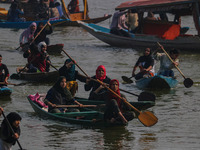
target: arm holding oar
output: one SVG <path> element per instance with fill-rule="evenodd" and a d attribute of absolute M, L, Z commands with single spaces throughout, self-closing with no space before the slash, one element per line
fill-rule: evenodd
<path fill-rule="evenodd" d="M 158 42 L 157 43 L 161 48 L 169 59 L 174 65 L 176 68 L 180 73 L 183 77 L 184 79 L 184 84 L 186 88 L 188 88 L 192 86 L 193 84 L 193 80 L 189 79 L 191 78 L 186 78 L 179 68 L 178 69 L 177 63 L 174 62 L 174 61 L 170 56 L 165 50 L 162 45 Z M 174 56 L 175 58 L 177 57 L 175 56 Z"/>

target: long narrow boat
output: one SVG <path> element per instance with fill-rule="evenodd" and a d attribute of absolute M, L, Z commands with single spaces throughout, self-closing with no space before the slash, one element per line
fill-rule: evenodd
<path fill-rule="evenodd" d="M 153 49 L 158 47 L 157 42 L 161 43 L 164 47 L 169 49 L 173 48 L 177 48 L 183 50 L 200 50 L 199 34 L 200 34 L 199 10 L 198 8 L 199 4 L 199 0 L 160 0 L 162 1 L 157 0 L 153 0 L 149 1 L 145 0 L 134 0 L 127 2 L 123 3 L 116 7 L 116 10 L 131 10 L 135 12 L 139 15 L 139 24 L 138 28 L 142 30 L 130 35 L 132 37 L 126 37 L 110 34 L 110 29 L 100 26 L 92 24 L 85 23 L 78 20 L 80 26 L 98 39 L 112 46 L 133 48 L 137 50 L 143 49 L 147 47 L 153 48 Z M 181 25 L 177 24 L 173 20 L 169 21 L 160 20 L 152 21 L 145 21 L 143 15 L 147 12 L 154 12 L 155 14 L 164 13 L 183 16 L 189 15 L 193 17 L 195 27 L 198 32 L 197 35 L 185 34 L 181 33 Z"/>
<path fill-rule="evenodd" d="M 40 21 L 33 21 L 17 22 L 8 22 L 6 21 L 0 22 L 0 28 L 10 28 L 21 29 L 28 28 L 32 22 L 36 22 L 38 24 L 39 22 L 43 22 L 45 23 L 49 20 L 42 20 Z M 71 21 L 68 19 L 59 19 L 55 20 L 50 20 L 50 23 L 54 26 L 56 26 L 66 22 Z"/>
<path fill-rule="evenodd" d="M 19 70 L 23 68 L 21 67 L 20 67 L 16 69 L 17 73 L 18 74 L 13 74 L 9 77 L 12 79 L 17 79 L 30 81 L 37 82 L 49 82 L 56 81 L 58 79 L 59 75 L 58 71 L 44 72 L 37 72 L 33 73 L 21 72 L 19 74 Z"/>
<path fill-rule="evenodd" d="M 0 97 L 3 96 L 10 96 L 12 92 L 12 89 L 11 89 L 7 87 L 3 87 L 1 88 L 0 89 Z"/>
<path fill-rule="evenodd" d="M 87 109 L 80 109 L 79 108 L 80 112 L 75 112 L 57 113 L 49 113 L 46 109 L 42 108 L 37 104 L 34 102 L 28 97 L 27 97 L 32 107 L 37 114 L 42 117 L 46 119 L 58 120 L 64 122 L 74 124 L 78 124 L 84 126 L 98 126 L 103 127 L 101 126 L 120 125 L 124 125 L 122 124 L 111 124 L 104 122 L 103 118 L 104 114 L 98 111 L 91 110 Z"/>
<path fill-rule="evenodd" d="M 157 76 L 147 78 L 143 78 L 135 81 L 136 82 L 136 86 L 141 89 L 147 89 L 145 88 L 154 89 L 168 89 L 173 88 L 177 86 L 178 82 L 177 80 L 171 77 L 167 77 L 160 75 L 155 75 Z"/>

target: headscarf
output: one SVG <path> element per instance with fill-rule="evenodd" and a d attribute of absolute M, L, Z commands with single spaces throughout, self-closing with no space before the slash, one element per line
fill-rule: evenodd
<path fill-rule="evenodd" d="M 67 79 L 63 76 L 60 76 L 56 83 L 54 84 L 53 88 L 63 96 L 61 97 L 64 97 L 69 100 L 73 99 L 73 98 L 70 92 L 67 88 L 68 87 L 62 88 L 60 85 L 60 84 L 63 79 Z"/>
<path fill-rule="evenodd" d="M 69 81 L 73 81 L 75 78 L 75 64 L 73 64 L 72 63 L 71 68 L 67 69 L 65 73 L 66 75 L 65 76 L 68 82 Z M 64 64 L 65 66 L 68 62 L 69 63 L 73 61 L 71 59 L 67 59 Z"/>
<path fill-rule="evenodd" d="M 106 77 L 106 70 L 104 66 L 102 65 L 98 66 L 98 68 L 96 70 L 96 79 L 100 79 L 98 80 L 103 81 Z M 104 75 L 103 76 L 99 76 L 98 73 L 100 69 L 103 69 L 104 71 Z"/>
<path fill-rule="evenodd" d="M 22 119 L 20 115 L 15 112 L 10 112 L 12 113 L 9 113 L 6 117 L 8 120 L 13 129 L 17 128 L 13 126 L 13 122 L 17 121 L 21 121 Z M 3 121 L 4 122 L 6 122 L 5 118 Z"/>
<path fill-rule="evenodd" d="M 37 28 L 37 24 L 35 22 L 31 22 L 33 23 L 20 35 L 23 37 L 24 40 L 24 38 L 28 40 L 33 39 L 34 38 L 34 34 L 36 30 L 36 29 L 33 31 L 31 31 L 31 27 L 34 26 Z"/>
<path fill-rule="evenodd" d="M 110 99 L 115 99 L 117 102 L 120 109 L 121 109 L 121 99 L 116 96 L 116 95 L 111 92 L 109 92 L 109 99 L 112 100 Z M 121 96 L 119 88 L 119 81 L 116 79 L 112 79 L 109 84 L 109 87 L 110 89 L 112 84 L 114 84 L 112 83 L 116 81 L 118 85 L 118 87 L 117 91 L 113 91 L 120 96 Z"/>
<path fill-rule="evenodd" d="M 45 42 L 43 41 L 39 43 L 38 46 L 38 50 L 40 53 L 42 49 L 42 45 L 43 47 L 47 46 Z"/>

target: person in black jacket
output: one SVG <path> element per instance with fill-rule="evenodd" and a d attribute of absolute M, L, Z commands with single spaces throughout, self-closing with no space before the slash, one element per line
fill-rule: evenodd
<path fill-rule="evenodd" d="M 53 31 L 51 24 L 48 22 L 47 21 L 48 27 L 49 28 L 45 27 L 35 40 L 34 42 L 37 46 L 40 42 L 44 41 L 48 46 L 50 42 L 49 38 L 47 38 L 47 35 L 51 34 Z M 42 22 L 41 21 L 38 25 L 38 26 L 34 34 L 34 37 L 38 36 L 37 35 L 44 26 L 44 23 Z"/>
<path fill-rule="evenodd" d="M 8 81 L 7 81 L 9 77 L 9 71 L 6 65 L 2 63 L 2 55 L 0 55 L 0 82 L 4 82 L 6 84 L 0 84 L 0 87 L 6 86 L 8 83 Z"/>
<path fill-rule="evenodd" d="M 90 94 L 88 99 L 93 100 L 92 94 L 101 84 L 96 81 L 92 80 L 93 79 L 97 80 L 95 79 L 97 79 L 105 83 L 109 84 L 111 80 L 110 78 L 106 76 L 106 70 L 104 66 L 102 65 L 98 66 L 98 67 L 96 71 L 96 75 L 91 78 L 86 79 L 86 83 L 84 87 L 85 87 L 85 91 L 89 91 L 91 90 Z M 108 91 L 104 88 L 102 88 L 99 92 L 102 93 L 100 92 Z"/>
<path fill-rule="evenodd" d="M 9 113 L 7 116 L 6 116 L 14 132 L 14 135 L 12 131 L 9 127 L 8 122 L 7 124 L 6 119 L 4 119 L 1 125 L 1 131 L 0 148 L 2 150 L 10 150 L 13 144 L 14 146 L 16 142 L 19 137 L 21 132 L 20 127 L 20 123 L 22 119 L 20 115 L 14 112 Z"/>

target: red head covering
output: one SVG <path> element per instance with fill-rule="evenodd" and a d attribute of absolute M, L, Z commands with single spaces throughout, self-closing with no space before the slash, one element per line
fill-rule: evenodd
<path fill-rule="evenodd" d="M 103 81 L 106 77 L 106 70 L 104 66 L 102 65 L 98 66 L 98 67 L 96 71 L 96 79 L 100 79 L 98 80 Z M 103 76 L 99 76 L 98 73 L 100 69 L 103 69 L 104 71 L 104 75 Z"/>
<path fill-rule="evenodd" d="M 121 99 L 117 97 L 117 96 L 110 92 L 109 93 L 109 99 L 115 99 L 117 102 L 120 109 L 121 111 Z M 120 96 L 121 96 L 119 88 L 119 81 L 116 79 L 112 79 L 110 82 L 109 86 L 111 89 L 111 85 L 114 84 L 112 83 L 116 81 L 118 85 L 118 87 L 117 91 L 114 92 L 119 95 Z"/>

